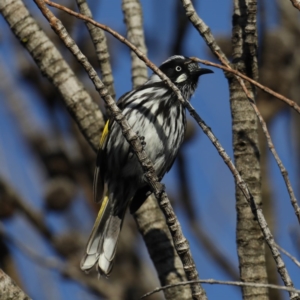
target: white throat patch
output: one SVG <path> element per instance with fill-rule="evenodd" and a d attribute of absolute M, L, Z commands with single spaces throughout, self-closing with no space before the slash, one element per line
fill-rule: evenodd
<path fill-rule="evenodd" d="M 175 81 L 176 83 L 180 83 L 186 80 L 187 79 L 187 75 L 184 73 L 180 75 L 180 77 L 179 75 Z"/>

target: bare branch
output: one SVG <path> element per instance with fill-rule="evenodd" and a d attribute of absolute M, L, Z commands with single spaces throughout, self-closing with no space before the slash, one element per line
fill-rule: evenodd
<path fill-rule="evenodd" d="M 192 24 L 197 30 L 203 38 L 208 46 L 214 54 L 217 53 L 226 61 L 229 63 L 229 61 L 226 56 L 216 42 L 215 38 L 212 34 L 210 29 L 198 15 L 193 5 L 191 0 L 181 0 L 181 1 L 186 12 L 187 17 L 189 18 Z"/>
<path fill-rule="evenodd" d="M 94 46 L 96 50 L 97 57 L 101 72 L 102 78 L 104 84 L 107 88 L 111 96 L 115 99 L 115 95 L 114 82 L 110 61 L 110 57 L 107 44 L 105 33 L 100 28 L 95 26 L 90 23 L 86 22 L 86 25 L 88 29 L 93 42 Z M 81 13 L 89 18 L 93 18 L 92 14 L 86 1 L 87 0 L 77 0 L 77 4 Z"/>
<path fill-rule="evenodd" d="M 131 43 L 121 35 L 109 27 L 103 24 L 99 23 L 92 19 L 87 17 L 59 4 L 46 0 L 45 2 L 49 5 L 57 8 L 64 11 L 69 14 L 88 22 L 106 31 L 116 38 L 121 42 L 128 46 L 148 67 L 156 73 L 171 87 L 172 83 L 168 79 L 167 77 L 163 77 L 163 73 L 152 63 L 150 62 L 144 54 Z M 199 62 L 204 64 L 219 68 L 234 74 L 248 81 L 261 89 L 265 92 L 270 94 L 275 97 L 284 102 L 290 106 L 294 109 L 300 114 L 300 107 L 297 103 L 290 99 L 278 93 L 254 80 L 240 72 L 234 69 L 214 63 L 209 61 L 196 58 Z M 184 101 L 174 86 L 174 90 L 180 102 Z M 217 57 L 219 58 L 218 52 L 214 52 Z M 227 58 L 223 60 L 229 62 Z M 195 59 L 192 56 L 191 59 Z M 188 1 L 184 0 L 182 1 Z"/>
<path fill-rule="evenodd" d="M 147 56 L 147 49 L 145 43 L 144 33 L 143 28 L 143 22 L 142 9 L 141 5 L 140 0 L 122 0 L 122 7 L 125 18 L 124 18 L 127 28 L 127 39 L 133 44 L 142 52 Z M 137 56 L 134 51 L 131 51 L 132 63 L 132 79 L 133 87 L 135 88 L 143 84 L 148 78 L 148 73 L 147 68 L 143 62 Z"/>
<path fill-rule="evenodd" d="M 134 215 L 138 228 L 142 235 L 149 251 L 149 254 L 157 271 L 161 285 L 162 286 L 179 282 L 186 280 L 186 275 L 179 257 L 174 249 L 172 238 L 169 230 L 166 225 L 166 221 L 161 209 L 157 206 L 155 198 L 152 193 L 143 204 L 134 214 Z M 172 290 L 165 290 L 164 295 L 166 299 L 175 300 L 189 300 L 192 298 L 190 287 L 182 288 L 184 287 L 178 287 Z M 142 217 L 146 214 L 147 218 Z M 152 250 L 156 248 L 156 252 Z"/>
<path fill-rule="evenodd" d="M 52 6 L 59 8 L 75 16 L 88 21 L 110 33 L 132 49 L 154 72 L 160 76 L 171 89 L 175 92 L 178 99 L 188 110 L 197 123 L 212 142 L 234 176 L 237 184 L 242 191 L 253 213 L 257 219 L 266 241 L 271 250 L 272 253 L 280 274 L 283 280 L 287 286 L 293 286 L 292 282 L 287 270 L 278 250 L 275 245 L 274 239 L 263 215 L 261 208 L 257 207 L 249 190 L 246 184 L 235 167 L 230 158 L 216 138 L 211 130 L 197 113 L 190 103 L 185 101 L 178 90 L 166 76 L 153 64 L 133 45 L 123 37 L 107 26 L 98 23 L 67 8 L 47 0 L 45 2 Z M 174 237 L 174 233 L 171 230 L 175 246 L 176 248 L 176 240 Z M 162 201 L 160 205 L 164 206 L 166 204 Z M 167 224 L 171 221 L 167 219 Z"/>
<path fill-rule="evenodd" d="M 139 138 L 129 125 L 126 119 L 118 107 L 97 75 L 97 74 L 75 43 L 68 34 L 62 24 L 45 5 L 45 2 L 53 4 L 52 2 L 39 0 L 34 0 L 50 24 L 53 29 L 62 40 L 66 46 L 83 66 L 94 84 L 96 89 L 105 102 L 113 118 L 121 127 L 123 135 L 132 148 L 142 166 L 146 178 L 165 215 L 166 219 L 174 241 L 175 248 L 181 259 L 188 279 L 194 278 L 198 278 L 198 274 L 190 250 L 189 245 L 182 233 L 181 227 L 174 212 L 167 195 L 157 177 L 153 166 L 142 146 Z M 206 299 L 205 291 L 201 287 L 200 285 L 193 285 L 194 292 L 193 290 L 194 299 Z M 179 90 L 177 89 L 180 96 L 184 103 L 184 101 Z M 88 20 L 89 18 L 84 17 Z"/>
<path fill-rule="evenodd" d="M 297 259 L 297 258 L 292 255 L 287 251 L 277 244 L 276 243 L 277 248 L 283 253 L 287 256 L 299 267 L 300 267 L 300 263 Z"/>
<path fill-rule="evenodd" d="M 265 122 L 255 103 L 255 100 L 248 90 L 243 80 L 236 73 L 236 77 L 240 84 L 248 99 L 250 104 L 255 112 L 260 123 L 268 144 L 268 146 L 274 157 L 276 161 L 284 180 L 290 197 L 291 203 L 293 207 L 299 223 L 300 223 L 300 209 L 294 192 L 291 183 L 289 179 L 288 173 L 283 164 L 275 148 L 268 130 Z M 230 73 L 233 69 L 224 61 L 223 61 L 221 57 L 219 57 L 220 59 L 227 68 Z M 201 60 L 196 58 L 193 60 L 201 62 Z"/>
<path fill-rule="evenodd" d="M 224 66 L 205 60 L 194 57 L 191 57 L 191 59 L 195 59 L 197 61 L 206 65 L 212 66 L 223 70 L 227 72 L 229 72 L 242 78 L 261 89 L 262 90 L 267 93 L 284 102 L 291 107 L 298 113 L 300 114 L 300 106 L 294 101 L 280 94 L 265 86 L 249 77 L 242 73 L 237 70 L 233 69 L 231 66 L 226 63 L 225 64 L 226 60 L 222 60 L 220 59 L 224 65 Z M 216 55 L 220 58 L 217 54 Z"/>
<path fill-rule="evenodd" d="M 253 213 L 256 217 L 259 223 L 261 229 L 263 233 L 264 237 L 270 248 L 277 266 L 278 271 L 287 287 L 293 286 L 293 284 L 278 250 L 275 245 L 274 240 L 268 227 L 260 207 L 258 207 L 254 201 L 252 196 L 247 188 L 245 183 L 243 182 L 247 190 L 248 195 L 246 195 L 244 190 L 241 187 L 238 181 L 237 181 L 237 185 L 242 189 L 243 193 L 251 207 Z M 207 25 L 200 19 L 192 5 L 190 0 L 182 0 L 188 16 L 193 24 L 204 38 L 207 44 L 215 55 L 224 63 L 229 66 L 229 61 L 221 51 L 210 31 Z M 297 295 L 291 295 L 292 298 L 297 298 Z M 255 54 L 253 51 L 249 53 L 253 56 Z M 239 177 L 240 176 L 237 170 L 235 170 Z M 220 151 L 218 152 L 222 155 Z M 227 161 L 224 159 L 225 163 Z M 235 176 L 236 180 L 238 178 Z M 239 106 L 240 108 L 240 101 Z M 253 9 L 253 7 L 250 8 Z M 253 73 L 253 67 L 252 70 Z"/>
<path fill-rule="evenodd" d="M 272 284 L 266 284 L 247 282 L 227 281 L 218 280 L 212 279 L 205 279 L 196 281 L 201 283 L 208 284 L 215 284 L 228 285 L 242 287 L 246 287 L 267 288 L 281 290 L 291 292 L 300 293 L 300 290 L 295 289 L 290 287 L 280 286 Z M 152 291 L 142 296 L 140 299 L 143 299 L 157 292 L 174 287 L 182 285 L 188 285 L 194 283 L 194 281 L 188 281 L 186 282 L 181 282 L 176 284 L 172 284 L 167 286 L 161 287 L 159 287 Z"/>

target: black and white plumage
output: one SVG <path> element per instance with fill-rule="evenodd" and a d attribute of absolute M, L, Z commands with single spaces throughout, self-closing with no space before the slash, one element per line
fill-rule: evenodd
<path fill-rule="evenodd" d="M 100 210 L 87 245 L 86 252 L 81 262 L 81 268 L 88 271 L 96 264 L 100 274 L 108 276 L 112 269 L 113 261 L 116 251 L 118 239 L 127 207 L 130 201 L 138 191 L 147 185 L 141 166 L 124 137 L 118 124 L 110 119 L 106 125 L 101 138 L 94 181 L 94 194 L 98 188 L 102 193 L 101 198 L 102 200 Z M 185 109 L 179 102 L 175 94 L 157 75 L 153 74 L 146 83 L 121 97 L 117 103 L 135 132 L 145 140 L 145 150 L 154 165 L 158 178 L 162 178 L 172 165 L 184 138 L 186 123 Z M 180 90 L 185 99 L 189 101 L 197 86 L 199 76 L 203 74 L 212 73 L 212 70 L 200 68 L 199 64 L 183 56 L 176 55 L 171 57 L 162 64 L 160 68 Z"/>

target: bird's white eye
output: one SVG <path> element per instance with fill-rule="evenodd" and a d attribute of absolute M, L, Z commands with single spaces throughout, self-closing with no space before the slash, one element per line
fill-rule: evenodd
<path fill-rule="evenodd" d="M 178 72 L 179 72 L 183 69 L 179 66 L 176 66 L 175 70 Z"/>

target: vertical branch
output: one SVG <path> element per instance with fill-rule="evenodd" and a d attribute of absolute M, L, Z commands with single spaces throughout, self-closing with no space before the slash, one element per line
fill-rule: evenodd
<path fill-rule="evenodd" d="M 256 116 L 238 80 L 234 77 L 228 76 L 230 92 L 230 101 L 232 117 L 233 139 L 233 143 L 235 163 L 237 168 L 250 188 L 257 206 L 261 208 L 261 176 L 259 156 L 258 124 Z M 249 206 L 245 205 L 244 195 L 236 184 L 237 233 L 237 242 L 238 254 L 240 265 L 240 274 L 242 281 L 249 282 L 254 282 L 267 283 L 267 278 L 263 236 L 257 221 L 253 219 L 253 215 Z M 233 63 L 235 68 L 256 80 L 258 78 L 257 53 L 256 13 L 257 11 L 256 0 L 234 0 L 233 27 L 232 37 L 233 55 Z M 246 299 L 268 299 L 268 290 L 265 288 L 243 287 L 243 298 Z M 246 83 L 248 89 L 253 99 L 255 92 L 254 87 Z"/>
<path fill-rule="evenodd" d="M 143 26 L 142 10 L 141 5 L 139 0 L 122 0 L 122 7 L 125 18 L 125 22 L 127 27 L 127 36 L 128 40 L 136 46 L 142 52 L 147 56 L 147 48 L 146 48 L 144 35 Z M 133 87 L 135 88 L 143 84 L 148 78 L 147 66 L 143 63 L 133 51 L 131 51 L 132 63 L 132 79 Z"/>
<path fill-rule="evenodd" d="M 96 50 L 97 57 L 101 72 L 102 76 L 102 80 L 104 84 L 107 88 L 112 98 L 115 98 L 115 94 L 114 83 L 110 61 L 110 57 L 108 49 L 106 37 L 104 31 L 101 29 L 88 22 L 85 22 L 88 29 L 93 42 L 94 46 Z M 79 9 L 82 14 L 90 18 L 93 18 L 92 14 L 86 1 L 87 0 L 77 0 L 77 4 Z"/>

